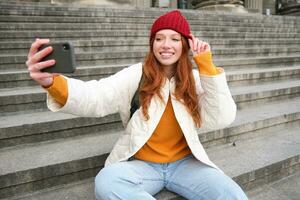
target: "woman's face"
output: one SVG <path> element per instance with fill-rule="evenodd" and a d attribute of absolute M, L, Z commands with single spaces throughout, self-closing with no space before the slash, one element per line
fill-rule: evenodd
<path fill-rule="evenodd" d="M 171 66 L 175 64 L 179 59 L 182 53 L 182 44 L 181 35 L 177 32 L 170 29 L 164 29 L 162 30 L 161 30 L 156 33 L 153 45 L 153 51 L 156 58 L 163 66 Z"/>

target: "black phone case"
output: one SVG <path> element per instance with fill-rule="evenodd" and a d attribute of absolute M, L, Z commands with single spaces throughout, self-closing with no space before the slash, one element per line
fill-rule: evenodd
<path fill-rule="evenodd" d="M 40 46 L 42 47 L 38 50 L 41 50 L 49 46 L 53 46 L 53 50 L 48 56 L 44 57 L 42 61 L 51 60 L 49 59 L 53 59 L 57 62 L 52 66 L 48 67 L 42 70 L 43 72 L 58 73 L 72 73 L 76 70 L 75 63 L 75 54 L 73 46 L 70 42 L 59 42 L 57 43 L 51 43 L 46 45 Z"/>

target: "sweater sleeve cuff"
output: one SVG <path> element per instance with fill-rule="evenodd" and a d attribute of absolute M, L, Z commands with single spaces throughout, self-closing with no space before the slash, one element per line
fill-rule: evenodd
<path fill-rule="evenodd" d="M 194 56 L 193 58 L 197 65 L 200 73 L 202 75 L 212 76 L 215 75 L 219 74 L 224 71 L 223 70 L 222 68 L 218 68 L 213 64 L 212 60 L 212 56 L 211 52 L 203 52 L 205 53 L 200 53 Z"/>
<path fill-rule="evenodd" d="M 60 76 L 55 76 L 53 80 L 53 84 L 50 86 L 46 88 L 44 87 L 48 92 L 55 100 L 56 101 L 62 106 L 64 106 L 66 103 L 68 96 L 68 88 L 67 81 L 64 77 L 59 75 Z"/>

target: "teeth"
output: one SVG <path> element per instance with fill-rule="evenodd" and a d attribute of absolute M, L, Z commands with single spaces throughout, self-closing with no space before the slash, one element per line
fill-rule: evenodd
<path fill-rule="evenodd" d="M 162 56 L 172 56 L 174 54 L 170 53 L 161 53 Z"/>

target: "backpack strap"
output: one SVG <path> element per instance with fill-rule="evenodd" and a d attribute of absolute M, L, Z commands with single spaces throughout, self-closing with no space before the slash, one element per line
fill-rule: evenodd
<path fill-rule="evenodd" d="M 137 89 L 131 101 L 130 116 L 130 120 L 132 116 L 135 112 L 135 111 L 139 109 L 140 105 L 139 94 L 140 88 L 144 79 L 144 75 L 143 73 Z"/>

